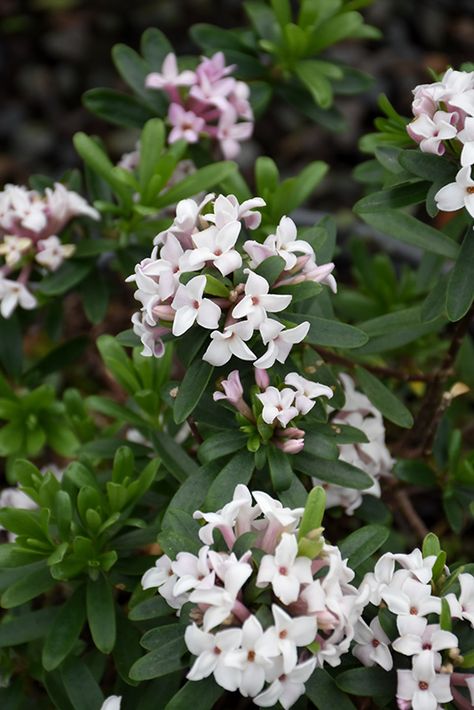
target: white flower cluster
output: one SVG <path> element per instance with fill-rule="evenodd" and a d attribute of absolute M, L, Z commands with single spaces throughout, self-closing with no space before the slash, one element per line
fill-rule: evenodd
<path fill-rule="evenodd" d="M 355 388 L 354 382 L 349 375 L 342 373 L 339 377 L 343 385 L 345 396 L 345 403 L 342 409 L 338 411 L 331 421 L 333 425 L 349 425 L 362 431 L 368 439 L 366 443 L 344 444 L 339 446 L 340 455 L 339 459 L 365 471 L 372 479 L 373 485 L 362 492 L 379 498 L 381 493 L 379 481 L 379 476 L 388 476 L 394 464 L 393 460 L 385 443 L 385 429 L 381 412 L 377 410 L 366 396 Z M 314 477 L 313 484 L 322 486 L 326 493 L 326 508 L 341 506 L 349 516 L 362 504 L 362 495 L 361 491 L 323 482 Z"/>
<path fill-rule="evenodd" d="M 201 136 L 207 136 L 217 141 L 225 158 L 235 158 L 240 151 L 240 142 L 249 138 L 253 131 L 253 113 L 249 102 L 250 90 L 248 85 L 230 76 L 236 65 L 226 66 L 224 53 L 218 52 L 210 58 L 203 57 L 195 71 L 187 70 L 179 72 L 176 56 L 171 52 L 165 58 L 160 72 L 150 73 L 146 78 L 146 87 L 160 90 L 166 93 L 170 101 L 168 119 L 171 129 L 168 139 L 170 143 L 183 139 L 188 143 L 197 143 Z"/>
<path fill-rule="evenodd" d="M 331 388 L 325 385 L 308 380 L 294 372 L 286 374 L 284 382 L 286 386 L 280 389 L 270 384 L 270 378 L 267 371 L 255 368 L 255 381 L 261 392 L 255 395 L 263 407 L 261 415 L 264 422 L 273 427 L 271 442 L 286 453 L 296 454 L 304 448 L 304 439 L 305 431 L 295 426 L 288 426 L 293 420 L 309 413 L 316 404 L 315 400 L 322 396 L 330 398 L 334 395 Z M 229 401 L 249 422 L 256 423 L 257 414 L 244 399 L 244 393 L 238 370 L 234 370 L 220 384 L 223 391 L 215 391 L 213 397 L 214 401 L 225 400 Z"/>
<path fill-rule="evenodd" d="M 449 609 L 451 618 L 455 620 L 466 620 L 474 629 L 474 578 L 471 574 L 461 573 L 458 578 L 461 592 L 457 595 L 451 592 L 442 597 L 433 593 L 433 566 L 437 558 L 433 555 L 424 557 L 418 548 L 409 554 L 385 554 L 377 561 L 373 572 L 365 576 L 360 587 L 360 596 L 376 606 L 383 605 L 396 616 L 396 624 L 399 636 L 391 642 L 376 616 L 368 626 L 362 619 L 356 625 L 353 653 L 365 666 L 378 665 L 388 671 L 398 666 L 397 702 L 400 708 L 418 710 L 436 710 L 440 704 L 455 700 L 458 707 L 463 708 L 469 707 L 467 700 L 456 686 L 463 686 L 473 690 L 474 675 L 454 672 L 453 663 L 460 660 L 459 641 L 455 634 L 441 628 L 440 619 L 443 598 Z M 406 664 L 394 653 L 411 658 L 411 669 L 406 669 Z"/>
<path fill-rule="evenodd" d="M 5 261 L 0 267 L 0 314 L 7 319 L 18 306 L 27 309 L 34 309 L 37 304 L 36 299 L 29 289 L 28 284 L 33 267 L 48 271 L 56 271 L 67 257 L 72 256 L 76 247 L 72 244 L 63 244 L 57 235 L 73 217 L 82 216 L 99 219 L 99 214 L 78 194 L 69 190 L 63 184 L 55 183 L 54 188 L 46 188 L 44 196 L 35 190 L 28 190 L 25 186 L 7 185 L 0 193 L 0 256 Z M 16 280 L 10 277 L 15 270 L 20 270 Z"/>
<path fill-rule="evenodd" d="M 312 556 L 305 555 L 298 540 L 298 528 L 304 509 L 288 509 L 264 492 L 256 491 L 251 494 L 245 485 L 237 485 L 232 501 L 216 512 L 195 512 L 194 517 L 205 522 L 198 534 L 203 545 L 197 555 L 181 551 L 173 561 L 164 554 L 142 578 L 142 585 L 145 589 L 157 587 L 170 606 L 179 611 L 186 602 L 196 604 L 191 616 L 195 621 L 185 629 L 185 643 L 196 658 L 187 676 L 191 680 L 197 681 L 213 674 L 217 683 L 227 690 L 239 692 L 261 707 L 272 707 L 278 702 L 287 709 L 305 692 L 304 684 L 318 665 L 337 666 L 343 654 L 348 652 L 363 605 L 356 589 L 350 583 L 354 576 L 337 548 L 327 544 L 321 536 L 321 528 L 301 539 L 312 546 Z M 265 554 L 256 556 L 249 550 L 239 558 L 231 551 L 238 538 L 245 533 L 255 533 L 253 546 Z M 219 530 L 230 552 L 218 552 L 213 549 L 215 530 Z"/>
<path fill-rule="evenodd" d="M 417 86 L 413 91 L 414 97 L 412 107 L 415 118 L 407 127 L 408 134 L 418 143 L 422 151 L 442 155 L 448 150 L 460 163 L 461 167 L 454 182 L 443 187 L 435 194 L 435 202 L 441 211 L 454 211 L 465 207 L 474 218 L 474 182 L 471 177 L 471 172 L 474 161 L 474 71 L 455 71 L 450 67 L 439 82 Z"/>
<path fill-rule="evenodd" d="M 144 348 L 142 355 L 161 357 L 164 350 L 161 338 L 171 330 L 174 336 L 180 336 L 196 324 L 210 331 L 210 343 L 202 358 L 214 366 L 224 365 L 233 357 L 252 362 L 256 368 L 267 369 L 277 361 L 284 363 L 293 345 L 302 341 L 309 330 L 308 321 L 290 329 L 268 315 L 284 311 L 292 301 L 292 295 L 283 293 L 285 287 L 305 281 L 325 282 L 335 289 L 335 283 L 331 273 L 335 264 L 316 266 L 313 249 L 308 242 L 296 239 L 296 227 L 291 219 L 283 217 L 274 235 L 268 236 L 262 244 L 251 240 L 244 241 L 239 252 L 239 239 L 243 226 L 252 231 L 260 225 L 261 215 L 257 210 L 266 204 L 260 197 L 239 203 L 234 195 L 227 196 L 208 194 L 199 204 L 191 199 L 181 200 L 176 207 L 176 216 L 171 226 L 155 238 L 152 255 L 136 265 L 134 273 L 126 280 L 136 282 L 135 298 L 142 303 L 141 312 L 135 313 L 132 318 L 135 333 L 141 338 Z M 272 285 L 253 269 L 269 256 L 281 255 L 285 263 L 283 270 Z M 257 329 L 266 350 L 259 358 L 248 344 Z M 185 282 L 182 277 L 194 273 L 198 274 Z M 279 293 L 269 293 L 277 287 Z M 210 207 L 212 211 L 202 212 Z"/>

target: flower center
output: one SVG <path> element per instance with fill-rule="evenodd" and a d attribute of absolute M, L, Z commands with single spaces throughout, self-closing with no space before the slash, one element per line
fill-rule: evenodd
<path fill-rule="evenodd" d="M 414 606 L 410 608 L 410 614 L 412 615 L 416 615 L 418 614 L 418 610 L 416 606 L 415 608 Z"/>
<path fill-rule="evenodd" d="M 431 643 L 427 643 L 429 642 L 425 643 L 424 643 L 422 647 L 423 650 L 431 650 L 432 648 L 432 647 Z"/>
<path fill-rule="evenodd" d="M 253 306 L 254 305 L 258 305 L 259 303 L 259 298 L 256 296 L 252 296 L 251 301 Z"/>
<path fill-rule="evenodd" d="M 221 650 L 219 647 L 215 646 L 213 650 L 213 653 L 216 655 L 220 655 L 222 651 Z"/>
<path fill-rule="evenodd" d="M 286 567 L 282 566 L 278 569 L 280 575 L 282 575 L 286 576 L 288 573 L 288 571 Z"/>
<path fill-rule="evenodd" d="M 220 249 L 216 249 L 214 253 L 216 255 L 214 256 L 218 256 L 222 255 L 222 250 Z"/>
<path fill-rule="evenodd" d="M 425 691 L 429 689 L 429 685 L 428 683 L 424 681 L 420 681 L 418 684 L 420 690 L 421 690 Z"/>
<path fill-rule="evenodd" d="M 470 186 L 466 188 L 466 192 L 469 194 L 474 194 L 474 186 Z"/>
<path fill-rule="evenodd" d="M 380 645 L 380 641 L 374 638 L 371 643 L 374 648 L 376 648 Z"/>
<path fill-rule="evenodd" d="M 283 674 L 277 679 L 281 682 L 284 682 L 285 681 L 287 676 L 284 674 Z"/>
<path fill-rule="evenodd" d="M 194 300 L 192 304 L 193 308 L 197 310 L 198 308 L 199 310 L 199 302 L 196 300 Z"/>
<path fill-rule="evenodd" d="M 254 662 L 255 658 L 255 651 L 251 650 L 250 650 L 247 655 L 247 660 L 250 662 Z"/>
<path fill-rule="evenodd" d="M 287 630 L 282 630 L 279 634 L 279 638 L 281 639 L 285 639 L 288 635 L 288 634 Z"/>

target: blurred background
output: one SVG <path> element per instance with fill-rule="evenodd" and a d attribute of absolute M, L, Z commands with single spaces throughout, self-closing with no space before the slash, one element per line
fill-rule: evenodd
<path fill-rule="evenodd" d="M 210 22 L 226 28 L 245 24 L 242 3 L 237 0 L 37 0 L 0 0 L 0 90 L 2 94 L 0 116 L 0 182 L 25 182 L 31 173 L 45 173 L 58 178 L 67 168 L 80 164 L 71 143 L 71 136 L 79 130 L 101 135 L 115 158 L 134 147 L 136 136 L 133 131 L 110 126 L 91 115 L 81 106 L 81 95 L 85 90 L 98 86 L 124 88 L 109 58 L 112 46 L 119 41 L 138 49 L 140 35 L 148 26 L 156 26 L 166 33 L 179 54 L 197 53 L 186 31 L 195 22 Z M 323 159 L 333 167 L 318 194 L 319 206 L 330 210 L 335 192 L 349 208 L 360 193 L 351 176 L 351 170 L 362 158 L 357 149 L 357 139 L 370 129 L 378 112 L 376 101 L 379 93 L 384 91 L 400 112 L 409 115 L 412 87 L 429 80 L 428 65 L 441 72 L 448 63 L 454 66 L 474 58 L 474 0 L 375 0 L 374 5 L 363 10 L 367 21 L 382 30 L 383 38 L 377 42 L 347 42 L 338 46 L 335 54 L 349 64 L 375 76 L 375 84 L 368 94 L 337 99 L 348 122 L 348 129 L 338 134 L 330 133 L 293 113 L 290 107 L 282 107 L 275 116 L 270 111 L 258 126 L 254 138 L 241 155 L 244 172 L 248 172 L 259 154 L 272 154 L 284 173 L 294 173 L 311 159 Z"/>

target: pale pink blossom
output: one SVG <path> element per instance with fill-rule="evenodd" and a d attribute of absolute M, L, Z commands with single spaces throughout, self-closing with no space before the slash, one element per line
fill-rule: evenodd
<path fill-rule="evenodd" d="M 464 124 L 464 128 L 458 133 L 457 137 L 463 145 L 460 160 L 462 168 L 474 164 L 474 117 L 467 117 Z"/>
<path fill-rule="evenodd" d="M 428 620 L 421 616 L 397 616 L 397 625 L 400 637 L 394 640 L 392 645 L 394 650 L 408 656 L 417 655 L 426 650 L 432 651 L 434 663 L 436 668 L 440 668 L 442 658 L 438 651 L 458 647 L 458 638 L 452 633 L 441 629 L 439 624 L 428 624 Z"/>
<path fill-rule="evenodd" d="M 192 278 L 186 285 L 182 284 L 178 287 L 176 294 L 171 305 L 176 312 L 173 322 L 173 335 L 177 336 L 181 335 L 189 329 L 196 322 L 203 327 L 212 330 L 217 328 L 219 320 L 221 314 L 221 310 L 214 301 L 203 297 L 204 291 L 206 284 L 206 278 L 203 274 Z"/>
<path fill-rule="evenodd" d="M 454 182 L 444 186 L 435 194 L 434 199 L 439 210 L 446 212 L 456 211 L 464 207 L 473 218 L 474 216 L 474 181 L 471 177 L 471 166 L 466 164 L 457 174 Z"/>
<path fill-rule="evenodd" d="M 221 228 L 230 222 L 237 220 L 242 220 L 247 228 L 251 230 L 255 229 L 260 225 L 261 219 L 261 214 L 257 209 L 266 206 L 265 201 L 261 198 L 257 197 L 246 200 L 240 204 L 235 196 L 231 194 L 226 196 L 219 194 L 214 203 L 214 212 L 206 216 L 207 220 L 213 223 L 219 228 Z"/>
<path fill-rule="evenodd" d="M 283 216 L 280 221 L 275 234 L 269 235 L 265 240 L 264 245 L 272 250 L 273 253 L 279 255 L 285 262 L 285 271 L 293 269 L 297 261 L 297 253 L 305 254 L 310 256 L 314 256 L 314 251 L 310 244 L 306 241 L 297 239 L 297 229 L 293 220 L 287 216 Z"/>
<path fill-rule="evenodd" d="M 275 595 L 286 605 L 296 601 L 302 584 L 308 584 L 312 582 L 311 561 L 308 557 L 297 556 L 298 545 L 294 534 L 283 533 L 280 541 L 276 548 L 274 555 L 265 555 L 261 560 L 256 583 L 256 587 L 264 587 L 270 584 Z"/>
<path fill-rule="evenodd" d="M 186 627 L 185 634 L 185 643 L 191 653 L 197 657 L 186 677 L 190 680 L 198 681 L 213 674 L 216 682 L 222 687 L 229 691 L 236 691 L 241 681 L 241 673 L 239 669 L 230 666 L 226 664 L 227 654 L 240 646 L 242 635 L 241 629 L 234 628 L 221 631 L 214 635 L 204 631 L 193 624 Z"/>
<path fill-rule="evenodd" d="M 169 108 L 168 115 L 168 119 L 172 127 L 172 129 L 168 137 L 169 144 L 183 138 L 188 143 L 194 143 L 198 142 L 200 133 L 204 130 L 205 122 L 203 118 L 190 111 L 186 111 L 183 107 L 176 103 L 172 103 Z"/>
<path fill-rule="evenodd" d="M 241 229 L 241 225 L 239 221 L 232 221 L 219 228 L 213 225 L 204 230 L 197 233 L 192 237 L 195 248 L 189 258 L 190 264 L 197 268 L 203 268 L 206 262 L 212 263 L 220 272 L 224 277 L 242 266 L 242 258 L 237 250 L 234 248 L 238 238 Z"/>
<path fill-rule="evenodd" d="M 165 89 L 169 87 L 190 86 L 195 82 L 196 78 L 195 72 L 188 70 L 179 73 L 176 56 L 170 52 L 165 58 L 162 65 L 161 72 L 154 72 L 147 75 L 145 82 L 146 88 L 161 89 Z"/>
<path fill-rule="evenodd" d="M 459 601 L 461 608 L 462 617 L 468 621 L 474 629 L 474 575 L 466 573 L 461 573 L 459 576 L 459 581 L 461 589 L 459 597 Z"/>
<path fill-rule="evenodd" d="M 292 299 L 292 295 L 277 294 L 269 294 L 270 286 L 266 279 L 250 270 L 246 268 L 243 272 L 247 274 L 247 280 L 245 286 L 245 297 L 233 308 L 232 315 L 235 318 L 242 318 L 247 317 L 254 328 L 258 327 L 266 320 L 267 312 L 279 312 L 288 307 Z"/>
<path fill-rule="evenodd" d="M 314 641 L 317 629 L 317 624 L 314 616 L 306 616 L 292 617 L 276 604 L 272 604 L 272 609 L 274 625 L 269 628 L 264 643 L 262 643 L 261 652 L 268 655 L 272 654 L 275 656 L 281 654 L 283 661 L 283 669 L 286 674 L 295 668 L 298 659 L 297 648 L 306 646 Z"/>
<path fill-rule="evenodd" d="M 333 397 L 333 390 L 327 386 L 307 379 L 295 373 L 290 373 L 285 376 L 285 384 L 295 389 L 297 394 L 295 398 L 295 405 L 301 415 L 306 415 L 314 407 L 315 403 L 313 400 L 323 396 L 329 399 Z"/>
<path fill-rule="evenodd" d="M 412 670 L 398 670 L 397 698 L 404 700 L 411 701 L 413 710 L 436 710 L 438 703 L 449 702 L 452 698 L 450 687 L 450 674 L 435 674 L 432 651 L 421 651 L 423 652 L 414 658 Z"/>
<path fill-rule="evenodd" d="M 273 667 L 273 653 L 269 657 L 265 633 L 256 616 L 251 615 L 244 623 L 242 627 L 241 648 L 229 652 L 226 658 L 226 664 L 241 671 L 239 691 L 244 697 L 253 697 L 261 691 L 269 673 Z M 263 652 L 263 646 L 267 652 Z"/>
<path fill-rule="evenodd" d="M 381 594 L 382 598 L 388 606 L 389 610 L 398 615 L 424 616 L 430 613 L 435 613 L 439 614 L 441 610 L 441 601 L 439 597 L 432 596 L 431 586 L 410 578 L 404 580 L 400 586 L 395 587 L 392 585 L 387 586 Z"/>
<path fill-rule="evenodd" d="M 360 660 L 363 665 L 368 666 L 373 666 L 377 664 L 387 671 L 391 670 L 393 666 L 393 660 L 389 648 L 390 640 L 382 628 L 377 617 L 372 620 L 369 627 L 361 618 L 356 624 L 354 636 L 356 643 L 352 651 L 354 656 Z"/>
<path fill-rule="evenodd" d="M 33 243 L 30 238 L 13 236 L 11 235 L 7 235 L 3 237 L 3 241 L 0 245 L 0 255 L 4 257 L 7 266 L 12 267 L 16 266 L 31 248 Z"/>
<path fill-rule="evenodd" d="M 57 236 L 53 235 L 37 242 L 37 248 L 38 250 L 35 256 L 35 259 L 38 263 L 51 271 L 55 271 L 60 267 L 64 260 L 72 256 L 76 248 L 74 244 L 67 244 L 63 245 Z"/>
<path fill-rule="evenodd" d="M 431 153 L 438 155 L 443 155 L 446 149 L 443 141 L 453 139 L 457 134 L 457 130 L 458 114 L 439 110 L 431 117 L 425 114 L 420 115 L 407 126 L 407 131 L 411 138 L 417 142 L 422 152 Z"/>
<path fill-rule="evenodd" d="M 21 281 L 9 280 L 0 276 L 0 312 L 4 319 L 8 319 L 18 306 L 26 310 L 31 310 L 37 307 L 37 300 Z"/>
<path fill-rule="evenodd" d="M 211 569 L 208 556 L 209 546 L 203 546 L 200 550 L 197 556 L 185 551 L 178 553 L 175 561 L 171 563 L 171 569 L 178 578 L 173 589 L 173 593 L 176 597 L 197 588 L 207 589 L 214 586 L 215 578 L 215 572 Z"/>
<path fill-rule="evenodd" d="M 141 355 L 148 357 L 154 356 L 160 358 L 164 355 L 165 349 L 161 336 L 168 332 L 168 329 L 157 326 L 150 325 L 144 317 L 143 312 L 137 312 L 132 315 L 133 332 L 140 338 L 143 348 Z"/>
<path fill-rule="evenodd" d="M 224 391 L 225 392 L 216 391 L 213 395 L 213 401 L 226 400 L 235 405 L 243 398 L 243 390 L 238 370 L 231 371 L 227 378 L 221 381 L 221 385 Z"/>
<path fill-rule="evenodd" d="M 211 333 L 211 342 L 203 356 L 204 360 L 215 366 L 220 366 L 225 364 L 234 356 L 241 360 L 250 361 L 255 360 L 256 356 L 245 343 L 252 338 L 254 330 L 249 321 L 243 321 L 230 325 L 226 326 L 222 332 L 216 330 Z"/>
<path fill-rule="evenodd" d="M 173 589 L 178 579 L 171 566 L 172 562 L 168 555 L 163 555 L 156 560 L 154 567 L 146 571 L 142 577 L 141 581 L 141 585 L 143 589 L 157 588 L 160 594 L 173 609 L 180 609 L 187 599 L 187 595 L 178 597 L 174 594 Z"/>
<path fill-rule="evenodd" d="M 216 528 L 221 531 L 225 539 L 229 540 L 231 548 L 237 537 L 251 530 L 252 522 L 257 518 L 261 511 L 260 506 L 252 506 L 252 497 L 247 487 L 242 484 L 238 484 L 234 491 L 232 500 L 228 503 L 219 511 L 206 513 L 199 511 L 195 511 L 193 515 L 194 519 L 201 519 L 208 523 L 199 529 L 199 537 L 204 544 L 211 545 L 213 542 L 213 532 Z"/>
<path fill-rule="evenodd" d="M 264 344 L 268 346 L 266 351 L 254 364 L 256 368 L 267 369 L 273 366 L 276 361 L 283 363 L 286 362 L 293 345 L 302 342 L 309 332 L 310 326 L 309 322 L 304 322 L 292 328 L 286 328 L 280 323 L 273 319 L 268 318 L 260 324 L 260 333 Z"/>
<path fill-rule="evenodd" d="M 235 110 L 230 106 L 222 114 L 219 121 L 216 134 L 223 154 L 226 159 L 232 159 L 236 157 L 240 150 L 240 142 L 249 139 L 253 131 L 253 122 L 238 122 Z"/>
<path fill-rule="evenodd" d="M 253 702 L 260 707 L 273 707 L 278 701 L 284 709 L 287 710 L 305 693 L 305 687 L 304 683 L 310 678 L 316 666 L 316 662 L 314 657 L 297 665 L 289 672 L 284 672 L 283 668 L 276 667 L 275 672 L 276 678 L 268 688 L 254 698 Z"/>
<path fill-rule="evenodd" d="M 289 422 L 299 414 L 298 409 L 294 406 L 295 392 L 289 388 L 284 388 L 280 390 L 273 386 L 270 386 L 262 393 L 256 395 L 263 405 L 262 418 L 268 424 L 272 424 L 277 420 L 284 429 Z"/>

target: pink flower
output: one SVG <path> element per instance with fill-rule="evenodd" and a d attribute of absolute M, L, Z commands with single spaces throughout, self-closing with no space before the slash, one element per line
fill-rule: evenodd
<path fill-rule="evenodd" d="M 223 399 L 227 400 L 232 404 L 236 404 L 243 398 L 243 390 L 238 370 L 233 370 L 228 376 L 227 380 L 222 380 L 221 385 L 224 389 L 224 393 L 218 391 L 214 392 L 213 397 L 214 401 L 223 400 Z"/>
<path fill-rule="evenodd" d="M 305 415 L 314 407 L 315 403 L 313 400 L 323 396 L 329 398 L 333 397 L 333 390 L 328 386 L 308 380 L 296 373 L 289 373 L 285 378 L 285 384 L 294 388 L 297 393 L 295 400 L 295 405 L 301 415 Z"/>
<path fill-rule="evenodd" d="M 457 133 L 457 129 L 456 125 L 459 117 L 457 113 L 448 113 L 444 111 L 436 111 L 432 118 L 424 114 L 419 116 L 407 126 L 407 131 L 411 138 L 417 142 L 423 152 L 431 153 L 442 156 L 445 152 L 444 140 L 449 140 L 455 137 Z"/>
<path fill-rule="evenodd" d="M 239 253 L 234 248 L 241 230 L 241 225 L 239 221 L 232 221 L 219 228 L 213 225 L 204 230 L 197 233 L 193 236 L 193 241 L 196 248 L 193 251 L 189 256 L 190 264 L 197 268 L 203 268 L 206 262 L 212 263 L 220 272 L 224 277 L 242 266 L 242 258 Z"/>
<path fill-rule="evenodd" d="M 289 388 L 285 388 L 279 391 L 275 386 L 270 386 L 262 393 L 256 395 L 263 405 L 262 418 L 268 424 L 272 424 L 276 419 L 284 429 L 291 420 L 299 414 L 298 409 L 294 406 L 295 392 Z"/>
<path fill-rule="evenodd" d="M 170 133 L 168 138 L 169 144 L 183 138 L 187 143 L 196 143 L 199 139 L 200 132 L 204 130 L 205 122 L 203 118 L 198 116 L 191 111 L 186 111 L 183 107 L 176 103 L 172 103 L 169 108 L 168 115 L 168 119 L 173 128 Z"/>
<path fill-rule="evenodd" d="M 146 88 L 161 89 L 166 89 L 167 87 L 190 86 L 196 81 L 196 74 L 192 71 L 186 70 L 180 73 L 178 69 L 177 60 L 175 54 L 169 53 L 165 58 L 162 65 L 161 72 L 154 72 L 147 75 L 145 82 Z"/>
<path fill-rule="evenodd" d="M 217 128 L 217 139 L 219 140 L 223 155 L 227 159 L 232 159 L 236 157 L 240 151 L 240 142 L 248 139 L 252 135 L 253 129 L 253 122 L 237 122 L 237 117 L 233 108 L 229 107 L 221 116 Z"/>

